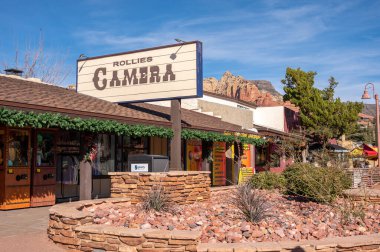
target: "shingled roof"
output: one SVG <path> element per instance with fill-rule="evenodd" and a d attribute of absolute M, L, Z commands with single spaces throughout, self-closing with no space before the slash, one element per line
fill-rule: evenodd
<path fill-rule="evenodd" d="M 142 124 L 152 123 L 162 125 L 170 125 L 167 119 L 151 114 L 138 111 L 124 107 L 90 96 L 77 93 L 75 91 L 52 85 L 31 81 L 21 78 L 0 75 L 0 88 L 3 92 L 0 92 L 0 106 L 4 106 L 31 110 L 55 112 L 83 117 L 89 117 L 103 119 L 110 119 L 132 123 L 144 123 Z"/>
<path fill-rule="evenodd" d="M 17 109 L 38 111 L 45 112 L 56 112 L 73 116 L 102 119 L 116 120 L 127 123 L 153 124 L 170 127 L 170 108 L 154 105 L 142 103 L 129 104 L 122 106 L 106 101 L 57 86 L 12 76 L 0 75 L 0 102 L 0 106 L 8 107 Z M 240 126 L 225 122 L 219 118 L 184 109 L 182 109 L 182 123 L 183 127 L 195 129 L 221 132 L 228 131 L 247 133 L 247 131 L 242 129 Z"/>

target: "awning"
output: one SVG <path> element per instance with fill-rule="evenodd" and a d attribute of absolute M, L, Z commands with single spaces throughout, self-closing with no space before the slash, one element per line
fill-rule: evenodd
<path fill-rule="evenodd" d="M 377 159 L 377 152 L 378 148 L 377 147 L 365 144 L 364 144 L 360 147 L 358 147 L 354 149 L 350 152 L 350 155 L 354 157 L 364 157 L 368 159 Z"/>

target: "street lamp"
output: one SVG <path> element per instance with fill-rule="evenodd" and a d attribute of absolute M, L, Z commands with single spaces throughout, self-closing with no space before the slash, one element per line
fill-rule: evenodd
<path fill-rule="evenodd" d="M 371 97 L 367 90 L 368 86 L 372 86 L 372 92 L 374 96 L 376 104 L 376 130 L 377 146 L 377 150 L 378 166 L 380 169 L 380 132 L 379 113 L 379 99 L 378 94 L 375 94 L 375 90 L 374 85 L 373 83 L 368 83 L 365 85 L 365 89 L 364 92 L 362 96 L 362 99 L 370 99 Z"/>

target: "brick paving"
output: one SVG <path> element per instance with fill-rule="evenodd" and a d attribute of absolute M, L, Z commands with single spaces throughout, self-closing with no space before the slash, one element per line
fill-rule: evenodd
<path fill-rule="evenodd" d="M 46 251 L 53 252 L 61 252 L 66 250 L 59 247 L 49 240 L 46 233 L 48 224 L 49 207 L 41 207 L 37 208 L 33 208 L 4 211 L 0 211 L 0 251 L 19 252 L 17 251 L 27 252 L 42 252 Z"/>

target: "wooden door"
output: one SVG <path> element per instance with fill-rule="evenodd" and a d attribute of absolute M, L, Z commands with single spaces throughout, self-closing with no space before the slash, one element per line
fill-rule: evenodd
<path fill-rule="evenodd" d="M 56 130 L 36 130 L 33 135 L 33 160 L 32 175 L 31 198 L 31 207 L 44 206 L 54 205 L 56 197 L 55 198 L 56 176 L 56 149 L 55 147 L 57 139 L 56 138 Z"/>
<path fill-rule="evenodd" d="M 3 200 L 0 209 L 13 209 L 30 207 L 30 195 L 31 175 L 30 158 L 31 154 L 30 143 L 30 129 L 8 129 L 6 133 L 5 154 L 6 159 L 4 160 L 5 164 L 4 177 L 4 187 Z"/>

